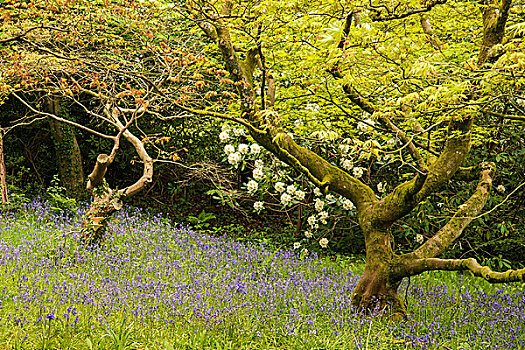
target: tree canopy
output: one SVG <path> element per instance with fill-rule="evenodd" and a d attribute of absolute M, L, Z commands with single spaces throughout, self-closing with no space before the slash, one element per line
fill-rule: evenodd
<path fill-rule="evenodd" d="M 521 37 L 523 33 L 523 5 L 505 1 L 499 2 L 438 1 L 389 3 L 292 2 L 285 5 L 273 2 L 192 1 L 187 4 L 189 15 L 215 44 L 237 90 L 237 99 L 230 105 L 228 113 L 218 115 L 208 111 L 185 108 L 190 112 L 233 120 L 247 128 L 252 138 L 275 156 L 292 167 L 321 190 L 335 193 L 351 201 L 357 208 L 358 221 L 366 242 L 367 263 L 364 275 L 354 293 L 354 302 L 358 307 L 367 308 L 390 304 L 397 312 L 403 308 L 396 292 L 402 278 L 430 270 L 467 270 L 492 282 L 523 281 L 524 270 L 499 273 L 479 265 L 475 259 L 437 259 L 461 235 L 469 223 L 480 215 L 490 195 L 496 168 L 490 158 L 469 165 L 468 155 L 472 147 L 487 145 L 495 129 L 495 119 L 523 122 L 523 71 L 525 59 Z M 396 253 L 392 226 L 455 177 L 478 182 L 469 199 L 457 207 L 448 222 L 412 252 L 403 254 Z M 397 169 L 396 178 L 386 194 L 377 193 L 373 173 L 379 165 Z M 298 112 L 298 107 L 310 103 L 311 114 Z M 343 148 L 332 147 L 336 141 L 342 140 Z M 308 120 L 293 124 L 299 118 Z M 384 183 L 377 189 L 383 192 Z"/>

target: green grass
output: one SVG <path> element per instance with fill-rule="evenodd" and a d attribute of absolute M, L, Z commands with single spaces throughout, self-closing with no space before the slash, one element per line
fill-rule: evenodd
<path fill-rule="evenodd" d="M 104 248 L 96 251 L 83 251 L 73 234 L 63 234 L 75 229 L 79 219 L 61 218 L 47 213 L 38 207 L 17 218 L 0 215 L 0 349 L 334 349 L 424 349 L 401 335 L 409 329 L 411 336 L 422 337 L 433 332 L 437 335 L 428 349 L 494 349 L 501 334 L 514 331 L 517 324 L 510 318 L 497 319 L 493 311 L 472 319 L 467 299 L 478 291 L 486 291 L 488 299 L 520 305 L 525 301 L 524 284 L 507 285 L 494 295 L 495 287 L 481 280 L 455 273 L 437 272 L 423 274 L 402 285 L 399 292 L 403 296 L 408 289 L 409 320 L 401 323 L 392 321 L 385 317 L 367 317 L 350 313 L 347 305 L 355 278 L 349 271 L 360 276 L 364 264 L 342 256 L 302 259 L 291 253 L 268 250 L 261 246 L 240 244 L 227 239 L 217 238 L 170 227 L 166 220 L 139 215 L 121 216 L 113 223 L 113 235 Z M 499 321 L 492 332 L 472 340 L 471 335 L 478 333 L 476 321 L 487 323 Z M 181 286 L 185 287 L 182 302 L 172 309 L 164 299 Z M 277 285 L 276 295 L 264 296 L 253 291 L 264 283 Z M 457 337 L 444 333 L 433 322 L 438 315 L 446 329 L 457 330 Z M 204 305 L 221 311 L 207 318 L 198 312 L 205 313 Z M 241 282 L 246 290 L 228 293 L 233 284 Z M 96 306 L 82 301 L 81 295 L 96 298 Z M 511 348 L 521 349 L 524 339 L 522 334 Z M 177 261 L 177 270 L 167 270 L 162 266 Z M 156 297 L 156 287 L 147 285 L 151 281 L 164 288 Z M 231 294 L 228 298 L 219 297 L 222 292 Z M 260 279 L 261 271 L 266 271 L 266 279 Z M 131 287 L 122 292 L 127 280 Z M 204 297 L 195 299 L 195 293 L 202 293 Z M 461 320 L 471 322 L 456 325 Z M 312 282 L 316 287 L 306 289 Z M 175 309 L 176 315 L 167 315 Z"/>

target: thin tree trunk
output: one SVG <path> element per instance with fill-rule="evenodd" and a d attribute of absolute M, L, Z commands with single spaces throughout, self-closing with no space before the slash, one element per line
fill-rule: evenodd
<path fill-rule="evenodd" d="M 49 123 L 55 147 L 58 163 L 60 180 L 62 184 L 66 189 L 68 195 L 77 196 L 81 194 L 84 189 L 84 175 L 82 165 L 82 158 L 79 146 L 72 126 L 65 124 L 50 118 Z M 60 101 L 56 98 L 50 98 L 48 106 L 51 113 L 59 116 L 67 113 L 66 109 L 60 105 Z"/>
<path fill-rule="evenodd" d="M 3 133 L 0 127 L 0 190 L 2 203 L 7 203 L 8 201 L 7 187 L 6 174 L 6 170 L 4 156 L 3 137 Z"/>

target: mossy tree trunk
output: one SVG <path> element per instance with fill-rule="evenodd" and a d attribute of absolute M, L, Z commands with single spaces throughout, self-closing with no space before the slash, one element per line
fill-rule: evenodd
<path fill-rule="evenodd" d="M 54 119 L 49 119 L 49 124 L 55 148 L 61 183 L 66 190 L 69 196 L 79 196 L 84 190 L 85 180 L 82 163 L 82 158 L 75 132 L 74 127 Z M 66 106 L 62 104 L 59 98 L 53 97 L 48 98 L 48 112 L 64 118 L 71 119 Z"/>
<path fill-rule="evenodd" d="M 6 171 L 4 154 L 3 133 L 1 126 L 0 129 L 0 194 L 2 203 L 7 203 L 8 201 L 7 185 L 6 176 Z"/>

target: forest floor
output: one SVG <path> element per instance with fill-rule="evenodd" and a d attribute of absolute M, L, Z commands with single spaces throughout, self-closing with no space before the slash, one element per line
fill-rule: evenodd
<path fill-rule="evenodd" d="M 61 211 L 34 200 L 16 213 L 0 212 L 0 349 L 352 349 L 525 349 L 525 284 L 493 286 L 479 279 L 456 273 L 426 273 L 402 284 L 400 292 L 408 306 L 408 320 L 395 321 L 383 316 L 362 316 L 350 306 L 350 297 L 364 266 L 351 259 L 321 257 L 296 250 L 279 250 L 266 243 L 240 242 L 223 232 L 219 235 L 204 234 L 185 225 L 176 224 L 159 214 L 151 215 L 138 209 L 123 210 L 110 222 L 109 235 L 101 248 L 86 250 L 79 244 L 78 233 L 82 210 Z"/>

